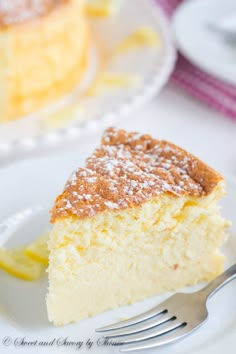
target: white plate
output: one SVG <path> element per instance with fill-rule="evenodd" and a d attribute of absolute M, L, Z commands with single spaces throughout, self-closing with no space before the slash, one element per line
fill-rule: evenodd
<path fill-rule="evenodd" d="M 13 341 L 17 338 L 24 338 L 29 341 L 38 340 L 50 341 L 56 338 L 67 338 L 71 341 L 86 341 L 90 338 L 94 343 L 89 353 L 101 353 L 107 354 L 118 353 L 118 348 L 112 347 L 97 347 L 96 342 L 98 338 L 94 330 L 99 327 L 146 310 L 164 299 L 167 295 L 154 297 L 134 305 L 121 308 L 101 314 L 93 318 L 84 320 L 79 323 L 62 327 L 54 327 L 48 322 L 46 313 L 45 298 L 47 283 L 47 279 L 34 283 L 29 283 L 12 278 L 0 271 L 0 353 L 15 353 L 14 342 L 8 348 L 2 344 L 3 338 L 11 337 Z M 57 156 L 24 161 L 13 164 L 1 170 L 0 181 L 1 208 L 0 215 L 0 220 L 4 220 L 19 211 L 32 206 L 43 205 L 50 207 L 55 197 L 61 190 L 70 172 L 79 164 L 83 163 L 83 159 L 86 154 L 86 150 L 83 156 L 78 156 L 78 152 Z M 209 319 L 204 326 L 183 341 L 158 351 L 161 354 L 222 354 L 223 350 L 228 354 L 234 354 L 236 327 L 236 313 L 235 309 L 236 289 L 235 280 L 226 286 L 209 301 Z M 7 244 L 13 246 L 26 243 L 38 236 L 45 228 L 48 222 L 48 212 L 40 212 L 37 216 L 33 217 L 20 227 Z M 228 193 L 223 203 L 223 214 L 229 219 L 234 221 L 236 217 L 236 181 L 228 178 Z M 41 353 L 77 353 L 74 348 L 69 347 L 58 348 L 55 343 L 54 346 L 43 348 L 36 346 L 32 348 L 28 347 L 19 352 L 32 354 Z M 236 261 L 236 238 L 232 236 L 224 247 L 224 252 L 227 256 L 227 266 Z M 78 353 L 88 353 L 86 349 L 82 347 Z M 235 223 L 232 227 L 232 234 L 236 235 Z M 189 287 L 186 291 L 193 291 L 199 287 Z M 156 353 L 155 349 L 148 353 Z"/>
<path fill-rule="evenodd" d="M 236 85 L 236 44 L 234 46 L 227 43 L 217 34 L 211 31 L 208 27 L 208 25 L 213 23 L 225 16 L 236 13 L 236 0 L 189 0 L 180 5 L 175 14 L 173 20 L 173 27 L 178 46 L 181 52 L 193 63 L 208 73 L 229 83 Z"/>
<path fill-rule="evenodd" d="M 74 139 L 78 139 L 80 135 L 100 126 L 106 126 L 113 123 L 119 116 L 127 114 L 146 102 L 156 93 L 160 90 L 167 81 L 173 69 L 175 60 L 175 50 L 168 21 L 162 11 L 153 0 L 130 0 L 123 2 L 117 15 L 108 19 L 93 20 L 91 26 L 105 52 L 111 52 L 118 44 L 135 30 L 142 26 L 146 26 L 156 31 L 160 39 L 160 45 L 156 47 L 150 47 L 132 51 L 115 59 L 110 59 L 102 70 L 106 72 L 131 75 L 138 79 L 138 84 L 131 87 L 115 90 L 89 98 L 80 97 L 89 83 L 93 80 L 99 65 L 100 56 L 96 46 L 91 46 L 88 69 L 81 85 L 71 95 L 41 112 L 21 119 L 17 121 L 0 125 L 0 157 L 20 156 L 45 149 L 64 144 Z M 81 106 L 74 118 L 66 127 L 48 131 L 42 123 L 44 116 L 50 112 L 54 112 L 60 106 L 68 105 L 71 102 L 80 102 Z"/>

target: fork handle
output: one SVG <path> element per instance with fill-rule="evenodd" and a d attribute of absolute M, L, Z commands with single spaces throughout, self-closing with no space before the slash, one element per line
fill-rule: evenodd
<path fill-rule="evenodd" d="M 236 278 L 236 264 L 234 264 L 224 272 L 208 284 L 207 286 L 200 290 L 200 291 L 206 298 L 207 299 L 213 295 L 225 285 L 235 278 Z"/>

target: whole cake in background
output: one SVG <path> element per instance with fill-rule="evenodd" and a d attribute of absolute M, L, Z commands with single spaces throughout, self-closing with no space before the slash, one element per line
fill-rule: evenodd
<path fill-rule="evenodd" d="M 66 94 L 78 84 L 86 67 L 86 63 L 89 37 L 84 0 L 0 0 L 0 86 L 1 94 L 0 111 L 0 121 L 9 121 L 31 113 L 43 107 L 54 100 Z"/>
<path fill-rule="evenodd" d="M 161 140 L 155 140 L 151 136 L 110 128 L 104 133 L 101 144 L 86 161 L 85 167 L 78 168 L 69 179 L 63 191 L 58 197 L 53 208 L 51 221 L 54 225 L 49 237 L 49 289 L 47 298 L 48 319 L 57 325 L 67 324 L 112 308 L 134 302 L 159 293 L 174 290 L 201 282 L 210 280 L 222 272 L 224 258 L 219 249 L 226 239 L 226 230 L 228 223 L 221 217 L 218 202 L 225 193 L 225 182 L 221 175 L 196 157 L 172 143 Z"/>

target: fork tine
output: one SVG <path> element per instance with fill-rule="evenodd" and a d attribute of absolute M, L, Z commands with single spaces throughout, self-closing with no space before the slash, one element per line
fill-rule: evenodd
<path fill-rule="evenodd" d="M 123 344 L 137 342 L 145 340 L 148 340 L 158 336 L 166 334 L 171 331 L 175 330 L 183 325 L 183 323 L 173 320 L 174 321 L 169 321 L 167 325 L 165 322 L 165 326 L 163 326 L 160 330 L 159 326 L 157 327 L 156 327 L 150 331 L 147 331 L 139 333 L 136 335 L 132 335 L 125 339 L 122 338 L 119 342 L 121 344 Z"/>
<path fill-rule="evenodd" d="M 150 340 L 139 343 L 135 343 L 131 344 L 126 347 L 120 349 L 120 352 L 128 352 L 142 350 L 154 348 L 163 346 L 164 345 L 168 344 L 181 339 L 198 327 L 193 328 L 187 325 L 186 325 L 184 326 L 179 327 L 171 332 L 166 334 L 167 335 L 157 337 Z"/>
<path fill-rule="evenodd" d="M 174 317 L 167 312 L 163 313 L 165 314 L 160 314 L 156 316 L 151 320 L 140 323 L 140 321 L 137 325 L 135 324 L 131 326 L 112 331 L 107 334 L 103 334 L 108 338 L 116 337 L 123 336 L 124 336 L 137 333 L 155 327 L 164 323 Z"/>
<path fill-rule="evenodd" d="M 116 323 L 106 326 L 96 329 L 96 333 L 97 332 L 109 331 L 126 327 L 130 326 L 134 324 L 137 324 L 153 317 L 157 315 L 162 313 L 162 312 L 166 311 L 165 302 L 164 302 L 159 305 L 139 315 L 133 317 L 127 320 L 126 320 Z"/>

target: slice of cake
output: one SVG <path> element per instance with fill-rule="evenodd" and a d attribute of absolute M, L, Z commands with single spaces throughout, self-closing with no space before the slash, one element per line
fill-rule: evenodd
<path fill-rule="evenodd" d="M 58 197 L 53 208 L 51 220 L 54 226 L 49 238 L 49 289 L 47 298 L 48 319 L 57 325 L 67 324 L 112 308 L 134 302 L 159 293 L 178 289 L 188 285 L 210 280 L 221 273 L 224 259 L 219 250 L 226 238 L 225 228 L 229 224 L 221 217 L 217 203 L 225 192 L 224 180 L 218 173 L 194 156 L 173 144 L 162 140 L 156 140 L 147 135 L 143 135 L 110 128 L 105 133 L 102 139 L 102 143 L 87 160 L 84 168 L 80 168 L 72 174 L 63 191 Z"/>

